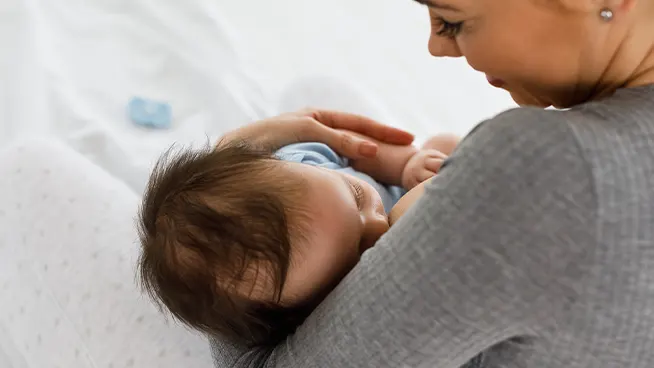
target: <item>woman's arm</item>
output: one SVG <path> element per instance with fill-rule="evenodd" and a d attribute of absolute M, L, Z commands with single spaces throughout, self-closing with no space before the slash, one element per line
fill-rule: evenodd
<path fill-rule="evenodd" d="M 501 115 L 483 124 L 464 141 L 440 172 L 427 186 L 424 195 L 361 260 L 353 270 L 294 334 L 272 350 L 241 350 L 219 344 L 215 350 L 217 367 L 396 367 L 403 366 L 458 367 L 497 343 L 516 337 L 532 337 L 544 328 L 539 324 L 563 310 L 579 285 L 579 274 L 574 272 L 585 259 L 585 252 L 596 242 L 594 230 L 595 196 L 587 165 L 568 126 L 554 113 L 539 110 L 519 109 Z M 525 366 L 534 350 L 529 344 L 505 344 L 501 354 L 493 357 L 498 365 Z"/>

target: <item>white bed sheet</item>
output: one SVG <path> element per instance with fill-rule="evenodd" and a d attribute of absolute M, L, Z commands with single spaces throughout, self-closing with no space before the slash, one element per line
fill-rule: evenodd
<path fill-rule="evenodd" d="M 126 186 L 68 147 L 53 140 L 31 140 L 0 150 L 0 237 L 0 368 L 210 368 L 211 356 L 207 340 L 198 333 L 192 333 L 176 323 L 168 323 L 135 284 L 134 264 L 138 255 L 133 219 L 138 203 L 138 196 Z"/>

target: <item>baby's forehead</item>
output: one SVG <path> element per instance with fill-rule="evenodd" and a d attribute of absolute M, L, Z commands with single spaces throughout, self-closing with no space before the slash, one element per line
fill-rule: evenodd
<path fill-rule="evenodd" d="M 303 195 L 306 195 L 308 187 L 316 183 L 317 178 L 313 175 L 318 168 L 312 165 L 290 161 L 280 160 L 276 160 L 271 163 L 270 167 L 275 173 L 266 179 L 274 180 L 277 185 L 280 182 L 285 185 L 299 187 L 303 188 Z"/>

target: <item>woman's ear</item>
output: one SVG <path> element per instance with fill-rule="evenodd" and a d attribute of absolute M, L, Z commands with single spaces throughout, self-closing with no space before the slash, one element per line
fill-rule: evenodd
<path fill-rule="evenodd" d="M 599 0 L 596 2 L 600 3 L 600 7 L 604 9 L 610 9 L 614 11 L 614 12 L 618 14 L 622 13 L 623 14 L 629 12 L 634 9 L 639 1 L 649 1 L 647 0 Z"/>
<path fill-rule="evenodd" d="M 597 13 L 599 18 L 600 12 L 604 9 L 609 9 L 617 13 L 627 12 L 633 9 L 638 1 L 644 1 L 642 0 L 554 0 L 563 8 L 569 11 L 580 13 L 578 12 L 589 13 Z"/>
<path fill-rule="evenodd" d="M 605 0 L 559 0 L 555 0 L 559 7 L 569 12 L 578 13 L 586 13 L 596 11 L 600 6 L 599 2 L 604 2 Z M 607 0 L 605 1 L 614 1 L 612 0 Z"/>

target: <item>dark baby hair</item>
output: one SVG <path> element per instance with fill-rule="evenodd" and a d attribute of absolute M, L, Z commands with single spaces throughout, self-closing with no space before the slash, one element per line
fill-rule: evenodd
<path fill-rule="evenodd" d="M 289 217 L 296 215 L 299 210 L 293 204 L 302 187 L 301 181 L 286 177 L 279 169 L 281 163 L 270 152 L 251 147 L 242 142 L 222 143 L 217 146 L 201 149 L 169 150 L 159 159 L 150 177 L 139 214 L 138 225 L 142 250 L 138 265 L 138 278 L 143 288 L 162 311 L 168 310 L 173 317 L 193 328 L 211 335 L 223 336 L 251 346 L 273 344 L 292 332 L 306 317 L 310 311 L 305 306 L 285 307 L 279 303 L 290 263 L 291 233 L 295 236 L 301 229 L 289 226 Z M 260 296 L 252 297 L 254 291 Z"/>

